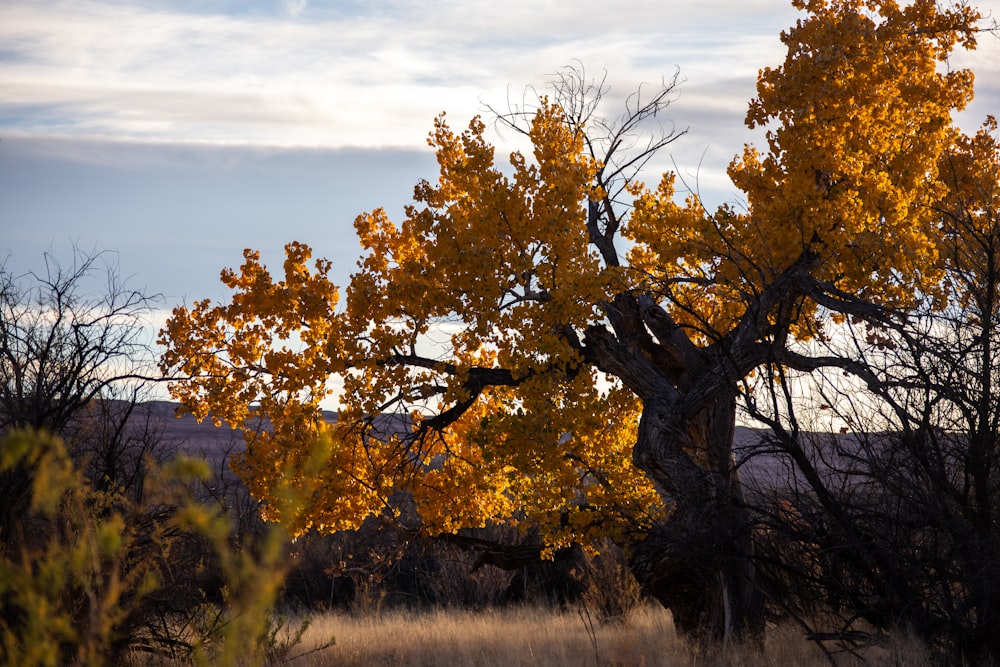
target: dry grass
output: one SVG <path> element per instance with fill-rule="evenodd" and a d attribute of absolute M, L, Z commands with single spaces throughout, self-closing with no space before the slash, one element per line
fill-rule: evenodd
<path fill-rule="evenodd" d="M 523 607 L 475 612 L 448 610 L 415 612 L 396 610 L 365 616 L 332 613 L 316 617 L 299 647 L 291 652 L 292 657 L 335 637 L 336 644 L 319 652 L 303 655 L 291 664 L 312 667 L 338 666 L 487 667 L 534 665 L 577 667 L 673 666 L 682 667 L 763 667 L 773 665 L 826 666 L 830 664 L 821 651 L 792 628 L 772 630 L 762 651 L 752 647 L 732 647 L 708 654 L 695 650 L 677 638 L 668 612 L 656 607 L 644 607 L 632 613 L 624 624 L 602 625 L 582 611 L 558 611 L 546 608 Z M 919 665 L 928 664 L 913 643 L 902 643 L 870 650 L 865 655 L 868 665 Z M 837 664 L 859 664 L 846 654 Z"/>

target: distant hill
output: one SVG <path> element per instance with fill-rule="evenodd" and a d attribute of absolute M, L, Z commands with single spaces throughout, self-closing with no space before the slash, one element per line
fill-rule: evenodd
<path fill-rule="evenodd" d="M 224 457 L 244 451 L 245 445 L 240 432 L 225 425 L 216 428 L 208 418 L 199 424 L 190 413 L 181 417 L 176 416 L 180 404 L 164 401 L 155 401 L 143 404 L 139 407 L 163 428 L 162 440 L 170 449 L 206 458 L 213 466 L 221 462 Z M 744 484 L 749 488 L 758 490 L 784 488 L 797 485 L 802 481 L 792 469 L 788 459 L 770 451 L 762 451 L 758 446 L 768 432 L 740 426 L 736 430 L 734 449 Z M 836 446 L 832 446 L 825 452 L 828 457 L 831 450 L 839 449 L 853 440 L 849 435 L 815 435 L 816 441 L 836 442 Z M 400 431 L 407 428 L 400 417 L 388 417 L 382 427 L 387 431 Z M 324 411 L 324 418 L 332 423 L 337 421 L 337 412 Z M 820 461 L 819 468 L 827 467 Z"/>
<path fill-rule="evenodd" d="M 162 427 L 162 441 L 167 448 L 192 455 L 203 456 L 212 464 L 225 455 L 243 451 L 245 446 L 241 433 L 225 424 L 216 427 L 209 418 L 199 423 L 190 413 L 179 417 L 180 404 L 166 401 L 152 401 L 139 405 L 133 419 L 137 426 L 148 416 L 153 423 Z M 337 412 L 324 411 L 324 416 L 328 421 L 336 422 Z"/>

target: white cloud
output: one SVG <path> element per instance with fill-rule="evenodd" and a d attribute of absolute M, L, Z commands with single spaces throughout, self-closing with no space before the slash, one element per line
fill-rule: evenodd
<path fill-rule="evenodd" d="M 445 109 L 462 119 L 478 111 L 482 99 L 501 106 L 508 88 L 543 82 L 546 75 L 574 59 L 610 72 L 611 80 L 653 80 L 671 72 L 680 59 L 692 63 L 689 75 L 713 69 L 702 64 L 742 48 L 758 48 L 754 41 L 732 33 L 710 32 L 708 38 L 684 37 L 703 16 L 655 7 L 616 5 L 613 14 L 606 3 L 494 3 L 490 2 L 372 3 L 369 14 L 336 17 L 310 5 L 311 21 L 185 14 L 93 2 L 48 5 L 12 4 L 0 9 L 0 40 L 9 56 L 0 60 L 0 77 L 8 102 L 39 119 L 29 130 L 43 133 L 46 126 L 74 134 L 254 142 L 301 145 L 421 145 L 434 115 Z M 302 16 L 306 2 L 286 2 L 288 14 Z M 750 78 L 755 70 L 743 67 Z"/>
<path fill-rule="evenodd" d="M 285 9 L 288 14 L 293 17 L 298 17 L 302 15 L 308 6 L 308 0 L 285 0 L 284 3 Z"/>
<path fill-rule="evenodd" d="M 759 67 L 780 63 L 784 51 L 777 35 L 798 16 L 787 0 L 704 0 L 698 3 L 651 3 L 645 0 L 559 2 L 532 0 L 387 0 L 355 3 L 283 0 L 284 15 L 187 13 L 105 0 L 84 0 L 44 4 L 16 0 L 0 5 L 0 71 L 2 132 L 12 136 L 60 135 L 153 141 L 288 146 L 423 147 L 434 115 L 446 110 L 454 125 L 461 126 L 486 103 L 503 109 L 509 96 L 518 100 L 526 84 L 542 85 L 553 71 L 578 59 L 593 73 L 608 72 L 609 102 L 619 101 L 643 82 L 654 83 L 680 69 L 685 84 L 669 115 L 692 132 L 670 148 L 680 167 L 690 173 L 702 165 L 702 176 L 724 185 L 723 167 L 751 136 L 741 124 Z M 980 53 L 965 59 L 979 70 L 980 103 L 972 109 L 975 122 L 1000 103 L 997 40 L 984 36 Z"/>

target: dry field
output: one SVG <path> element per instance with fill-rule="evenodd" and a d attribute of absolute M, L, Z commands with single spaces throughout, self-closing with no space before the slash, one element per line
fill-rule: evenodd
<path fill-rule="evenodd" d="M 587 617 L 586 613 L 527 607 L 474 612 L 448 610 L 415 612 L 396 610 L 370 615 L 331 613 L 315 617 L 301 644 L 290 652 L 289 664 L 313 667 L 337 666 L 352 667 L 390 666 L 431 667 L 509 667 L 513 665 L 542 665 L 552 667 L 597 667 L 656 666 L 699 667 L 830 666 L 828 659 L 814 646 L 793 629 L 775 629 L 770 634 L 763 651 L 745 647 L 731 647 L 713 655 L 698 652 L 677 639 L 668 613 L 652 606 L 634 612 L 625 623 L 605 625 Z M 912 643 L 898 642 L 893 645 L 867 649 L 864 663 L 845 654 L 838 655 L 837 665 L 899 665 L 917 667 L 930 664 Z M 334 637 L 335 645 L 309 654 L 309 649 Z"/>

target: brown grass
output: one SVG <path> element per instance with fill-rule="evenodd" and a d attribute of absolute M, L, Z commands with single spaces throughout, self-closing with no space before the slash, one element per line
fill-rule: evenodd
<path fill-rule="evenodd" d="M 634 612 L 621 624 L 601 624 L 583 611 L 561 611 L 537 607 L 521 607 L 477 612 L 446 610 L 416 612 L 399 610 L 369 615 L 331 613 L 315 617 L 301 644 L 291 651 L 292 664 L 313 667 L 337 666 L 490 667 L 533 665 L 576 667 L 674 666 L 681 667 L 763 667 L 773 665 L 819 667 L 831 664 L 821 651 L 793 628 L 773 628 L 763 649 L 745 646 L 725 648 L 709 653 L 692 648 L 677 637 L 668 612 L 649 605 Z M 866 665 L 924 665 L 928 663 L 916 643 L 903 641 L 865 651 Z M 859 660 L 842 653 L 836 663 L 843 665 L 861 664 Z M 334 637 L 336 643 L 322 651 L 301 655 Z"/>

